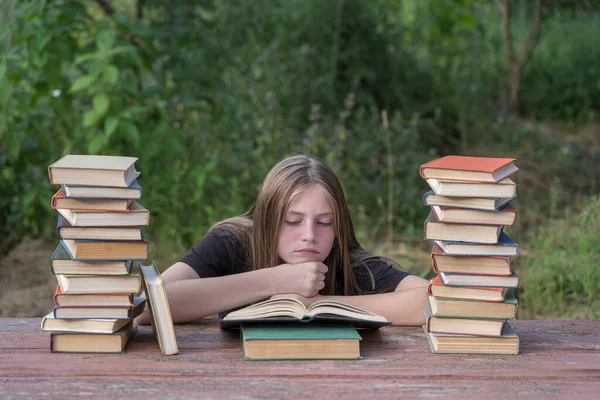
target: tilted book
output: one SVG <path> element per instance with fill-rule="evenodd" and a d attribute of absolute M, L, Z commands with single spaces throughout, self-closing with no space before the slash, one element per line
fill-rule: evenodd
<path fill-rule="evenodd" d="M 335 325 L 330 326 L 322 325 L 255 325 L 247 326 L 241 325 L 241 343 L 244 359 L 249 360 L 299 360 L 322 359 L 360 359 L 360 345 L 361 337 L 355 328 L 351 326 Z"/>
<path fill-rule="evenodd" d="M 232 312 L 219 321 L 222 329 L 237 328 L 241 325 L 248 326 L 266 324 L 304 324 L 308 323 L 336 325 L 347 325 L 362 328 L 377 328 L 391 324 L 385 317 L 346 303 L 330 300 L 323 300 L 315 302 L 307 308 L 302 302 L 294 298 L 278 298 L 263 301 Z"/>
<path fill-rule="evenodd" d="M 449 207 L 431 206 L 432 213 L 436 221 L 443 223 L 456 224 L 494 225 L 511 226 L 515 223 L 517 215 L 516 211 L 510 204 L 498 211 L 489 211 L 464 209 Z"/>
<path fill-rule="evenodd" d="M 432 279 L 428 287 L 428 294 L 431 296 L 446 298 L 451 298 L 477 300 L 503 302 L 511 288 L 493 287 L 478 287 L 452 286 L 444 285 L 439 275 L 438 275 L 433 279 Z"/>
<path fill-rule="evenodd" d="M 123 227 L 99 227 L 95 226 L 85 227 L 73 227 L 63 216 L 59 214 L 57 220 L 57 225 L 56 232 L 60 239 L 76 239 L 99 240 L 144 240 L 143 231 L 141 227 L 131 227 L 127 226 Z"/>
<path fill-rule="evenodd" d="M 505 276 L 494 276 L 475 274 L 463 274 L 440 272 L 439 275 L 443 284 L 447 286 L 476 287 L 503 287 L 516 288 L 519 283 L 519 277 L 514 270 L 511 275 Z"/>
<path fill-rule="evenodd" d="M 55 209 L 59 208 L 63 209 L 82 210 L 126 212 L 129 210 L 134 201 L 129 199 L 99 199 L 95 198 L 83 199 L 65 198 L 62 189 L 60 189 L 51 197 L 51 207 Z"/>
<path fill-rule="evenodd" d="M 478 157 L 466 156 L 449 155 L 431 161 L 422 165 L 419 171 L 422 178 L 427 179 L 431 178 L 449 180 L 483 182 L 498 182 L 513 174 L 519 170 L 515 163 L 516 159 L 512 158 Z"/>
<path fill-rule="evenodd" d="M 144 288 L 148 301 L 148 308 L 151 318 L 153 328 L 160 348 L 163 355 L 173 355 L 179 353 L 167 295 L 164 282 L 154 262 L 150 265 L 139 265 L 143 278 Z"/>

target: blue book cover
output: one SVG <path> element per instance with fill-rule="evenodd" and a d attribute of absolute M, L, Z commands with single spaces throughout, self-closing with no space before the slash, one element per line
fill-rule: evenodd
<path fill-rule="evenodd" d="M 459 256 L 518 256 L 519 250 L 518 246 L 505 232 L 501 232 L 497 243 L 493 244 L 486 244 L 466 242 L 451 241 L 433 240 L 433 243 L 441 250 L 444 255 Z"/>
<path fill-rule="evenodd" d="M 65 198 L 94 198 L 127 199 L 140 200 L 142 196 L 142 187 L 135 179 L 128 188 L 119 188 L 104 186 L 95 186 L 77 185 L 61 184 L 62 193 Z"/>

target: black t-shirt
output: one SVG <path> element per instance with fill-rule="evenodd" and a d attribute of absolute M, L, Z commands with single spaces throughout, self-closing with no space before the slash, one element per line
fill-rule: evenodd
<path fill-rule="evenodd" d="M 179 261 L 188 265 L 202 278 L 218 277 L 251 271 L 251 263 L 249 259 L 249 255 L 240 244 L 229 232 L 222 228 L 217 228 L 209 233 L 193 248 L 183 257 Z M 362 267 L 353 268 L 355 277 L 362 294 L 393 292 L 402 279 L 409 274 L 399 270 L 382 260 L 376 258 Z M 339 274 L 341 279 L 336 286 L 335 295 L 344 295 L 342 276 Z"/>

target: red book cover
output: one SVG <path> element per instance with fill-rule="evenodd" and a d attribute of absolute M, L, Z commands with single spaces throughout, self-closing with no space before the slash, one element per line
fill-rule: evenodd
<path fill-rule="evenodd" d="M 471 181 L 488 182 L 499 182 L 520 169 L 514 164 L 516 158 L 504 158 L 482 157 L 462 156 L 451 155 L 442 157 L 421 165 L 419 172 L 423 179 L 433 178 L 443 180 Z M 453 174 L 447 171 L 456 172 Z"/>

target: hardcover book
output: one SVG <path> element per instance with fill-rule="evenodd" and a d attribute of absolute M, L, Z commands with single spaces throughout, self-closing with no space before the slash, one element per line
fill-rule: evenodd
<path fill-rule="evenodd" d="M 79 240 L 64 239 L 59 242 L 64 248 L 68 255 L 72 260 L 87 261 L 102 260 L 106 261 L 111 260 L 143 260 L 147 258 L 148 254 L 148 241 L 144 239 L 139 241 L 107 241 L 79 239 Z"/>
<path fill-rule="evenodd" d="M 50 258 L 51 267 L 53 274 L 76 275 L 126 275 L 130 273 L 132 262 L 131 260 L 109 261 L 84 261 L 72 260 L 60 241 L 55 250 Z"/>
<path fill-rule="evenodd" d="M 51 197 L 51 207 L 55 209 L 59 208 L 63 209 L 84 210 L 125 212 L 129 210 L 134 200 L 118 199 L 97 199 L 95 198 L 83 199 L 65 198 L 61 188 Z"/>
<path fill-rule="evenodd" d="M 452 286 L 444 285 L 439 275 L 437 275 L 430 283 L 428 290 L 429 295 L 441 298 L 453 298 L 473 300 L 491 301 L 500 302 L 504 301 L 510 289 L 509 288 L 493 287 L 474 287 Z"/>
<path fill-rule="evenodd" d="M 518 255 L 519 251 L 518 245 L 505 233 L 501 232 L 498 238 L 498 242 L 491 244 L 474 243 L 446 240 L 433 240 L 433 243 L 441 250 L 444 255 L 459 256 L 506 256 L 513 257 Z"/>
<path fill-rule="evenodd" d="M 133 306 L 133 294 L 129 293 L 106 294 L 63 294 L 59 284 L 58 283 L 52 300 L 57 307 L 66 306 L 77 306 L 82 307 L 97 306 L 101 307 L 120 306 L 129 307 Z"/>
<path fill-rule="evenodd" d="M 50 165 L 48 168 L 49 179 L 52 184 L 63 184 L 95 186 L 105 186 L 122 187 L 127 188 L 140 174 L 135 168 L 135 163 L 138 159 L 134 157 L 91 155 L 75 155 L 69 154 Z"/>
<path fill-rule="evenodd" d="M 513 198 L 516 194 L 516 184 L 510 178 L 506 178 L 497 183 L 464 182 L 439 180 L 431 178 L 426 181 L 436 195 L 450 197 L 499 198 Z"/>
<path fill-rule="evenodd" d="M 431 161 L 422 165 L 419 172 L 422 178 L 427 179 L 431 178 L 449 180 L 483 182 L 498 182 L 513 174 L 519 170 L 515 163 L 516 159 L 511 158 L 478 157 L 466 156 L 449 155 Z"/>
<path fill-rule="evenodd" d="M 56 209 L 62 217 L 66 219 L 69 224 L 74 227 L 105 227 L 138 226 L 145 226 L 149 225 L 150 217 L 149 211 L 136 201 L 127 212 L 101 211 L 82 210 Z"/>
<path fill-rule="evenodd" d="M 163 355 L 173 355 L 179 353 L 167 295 L 165 288 L 164 282 L 154 262 L 150 265 L 140 265 L 140 270 L 143 276 L 144 288 L 148 301 L 148 307 L 151 318 L 153 328 L 160 348 Z"/>
<path fill-rule="evenodd" d="M 63 332 L 51 332 L 50 337 L 50 346 L 51 352 L 66 353 L 123 353 L 134 334 L 136 329 L 131 322 L 114 333 Z"/>
<path fill-rule="evenodd" d="M 473 243 L 494 244 L 498 242 L 498 239 L 503 227 L 496 225 L 451 224 L 436 221 L 431 211 L 424 223 L 424 238 L 427 240 L 449 240 Z"/>
<path fill-rule="evenodd" d="M 138 293 L 141 288 L 141 277 L 135 272 L 128 275 L 71 275 L 55 274 L 62 293 L 67 294 L 113 294 Z"/>
<path fill-rule="evenodd" d="M 487 256 L 452 256 L 444 254 L 437 245 L 433 244 L 431 254 L 432 264 L 432 268 L 435 273 L 443 272 L 450 273 L 477 274 L 488 275 L 507 276 L 512 274 L 511 262 L 509 257 Z"/>
<path fill-rule="evenodd" d="M 513 197 L 507 198 L 489 198 L 467 197 L 452 197 L 437 195 L 431 190 L 424 194 L 423 203 L 428 206 L 452 207 L 457 208 L 478 210 L 497 211 L 501 209 L 520 196 L 516 193 Z"/>
<path fill-rule="evenodd" d="M 482 301 L 462 299 L 440 298 L 428 295 L 428 299 L 430 307 L 431 315 L 438 317 L 457 318 L 482 318 L 505 319 L 512 319 L 516 317 L 518 303 L 513 290 L 508 292 L 505 300 L 501 302 Z"/>
<path fill-rule="evenodd" d="M 90 306 L 86 307 L 82 306 L 59 306 L 54 307 L 53 314 L 55 319 L 124 319 L 133 320 L 132 316 L 138 306 L 147 300 L 143 298 L 137 297 L 134 300 L 134 307 L 112 306 Z"/>
<path fill-rule="evenodd" d="M 57 221 L 57 227 L 56 232 L 60 239 L 76 239 L 99 240 L 135 240 L 139 241 L 144 239 L 142 228 L 138 227 L 74 227 L 64 218 L 59 213 Z"/>
<path fill-rule="evenodd" d="M 249 326 L 241 325 L 241 340 L 244 359 L 249 360 L 295 360 L 302 359 L 306 360 L 315 359 L 360 359 L 360 344 L 361 338 L 356 329 L 351 326 L 335 325 L 331 326 L 321 325 L 255 325 Z"/>
<path fill-rule="evenodd" d="M 131 319 L 58 319 L 54 317 L 54 312 L 52 311 L 42 318 L 41 326 L 42 330 L 51 331 L 69 331 L 76 332 L 99 333 L 113 333 L 120 329 L 129 323 L 143 311 L 144 307 L 144 302 L 140 302 L 131 310 Z"/>
<path fill-rule="evenodd" d="M 514 270 L 510 276 L 499 276 L 477 275 L 463 274 L 440 272 L 439 275 L 444 285 L 451 286 L 459 286 L 470 287 L 474 286 L 479 287 L 501 287 L 516 288 L 519 283 L 519 277 Z"/>
<path fill-rule="evenodd" d="M 125 199 L 140 200 L 142 196 L 142 188 L 136 179 L 134 180 L 128 188 L 123 188 L 104 186 L 92 186 L 80 185 L 62 184 L 61 188 L 65 198 L 82 199 L 90 198 L 105 199 Z"/>
<path fill-rule="evenodd" d="M 225 316 L 220 322 L 221 328 L 225 329 L 232 328 L 237 328 L 241 325 L 249 326 L 257 324 L 290 324 L 317 323 L 333 325 L 338 324 L 347 325 L 362 328 L 377 328 L 391 324 L 386 318 L 368 311 L 339 301 L 325 300 L 318 301 L 306 308 L 302 302 L 293 298 L 278 298 L 263 301 L 232 312 Z"/>
<path fill-rule="evenodd" d="M 515 355 L 519 353 L 519 339 L 515 332 L 508 322 L 505 322 L 501 337 L 496 337 L 478 336 L 472 335 L 445 334 L 428 332 L 425 325 L 422 325 L 432 353 L 451 354 L 451 353 L 480 354 L 502 354 Z"/>
<path fill-rule="evenodd" d="M 432 316 L 429 310 L 425 310 L 427 332 L 453 334 L 468 334 L 482 336 L 502 336 L 502 332 L 506 321 L 503 319 L 484 319 L 462 318 L 443 318 Z"/>
<path fill-rule="evenodd" d="M 458 208 L 434 206 L 431 207 L 432 213 L 436 221 L 444 223 L 486 225 L 494 225 L 511 226 L 515 223 L 517 215 L 516 211 L 510 204 L 498 211 L 490 211 L 463 209 Z"/>

